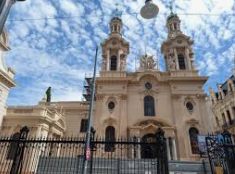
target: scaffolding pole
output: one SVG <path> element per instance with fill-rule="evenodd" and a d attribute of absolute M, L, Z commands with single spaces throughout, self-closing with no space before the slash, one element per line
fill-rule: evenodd
<path fill-rule="evenodd" d="M 86 135 L 85 149 L 84 158 L 83 168 L 82 172 L 83 174 L 87 174 L 88 172 L 88 161 L 90 160 L 91 156 L 90 142 L 91 134 L 91 129 L 93 122 L 93 106 L 95 94 L 95 88 L 96 72 L 97 57 L 98 49 L 98 45 L 96 48 L 95 59 L 94 66 L 93 77 L 91 85 L 92 85 L 91 97 L 89 109 L 88 121 L 88 125 Z"/>

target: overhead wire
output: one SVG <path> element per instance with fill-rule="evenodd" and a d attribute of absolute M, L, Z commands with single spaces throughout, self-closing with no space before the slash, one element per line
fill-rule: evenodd
<path fill-rule="evenodd" d="M 14 19 L 8 19 L 7 21 L 13 22 L 26 21 L 31 21 L 44 20 L 48 20 L 65 19 L 76 18 L 83 17 L 83 18 L 87 16 L 85 15 L 78 15 L 76 16 L 62 16 L 48 17 L 34 18 L 30 18 Z M 221 14 L 211 13 L 177 13 L 177 15 L 182 16 L 222 16 L 220 15 L 227 16 L 235 16 L 235 13 L 225 13 Z M 140 13 L 124 13 L 121 15 L 137 15 Z M 165 15 L 165 13 L 160 13 L 157 15 Z M 109 15 L 101 15 L 104 16 L 111 16 Z M 86 15 L 89 16 L 91 15 Z"/>

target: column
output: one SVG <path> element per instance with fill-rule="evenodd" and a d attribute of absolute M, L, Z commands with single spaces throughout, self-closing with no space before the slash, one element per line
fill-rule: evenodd
<path fill-rule="evenodd" d="M 42 126 L 38 126 L 37 128 L 36 126 L 36 131 L 35 134 L 36 132 L 35 136 L 38 138 L 41 137 L 41 132 Z"/>
<path fill-rule="evenodd" d="M 29 173 L 33 173 L 33 169 L 34 171 L 37 167 L 37 166 L 39 159 L 40 155 L 44 153 L 46 147 L 42 146 L 40 146 L 32 147 L 34 146 L 30 147 L 29 146 L 28 150 L 31 149 L 31 153 L 29 150 L 29 154 L 25 156 L 29 162 L 28 161 L 29 166 L 28 164 L 28 170 L 31 172 Z M 41 140 L 42 136 L 42 127 L 41 125 L 37 125 L 39 126 L 35 127 L 35 136 L 36 138 L 40 138 Z M 29 157 L 33 154 L 36 157 L 31 159 Z"/>
<path fill-rule="evenodd" d="M 223 123 L 223 124 L 227 125 L 225 124 L 228 124 L 228 120 L 227 116 L 226 109 L 223 109 L 222 115 Z M 224 116 L 224 117 L 223 118 L 223 116 Z"/>
<path fill-rule="evenodd" d="M 189 50 L 187 47 L 185 50 L 185 58 L 188 59 L 184 62 L 187 62 L 188 69 L 191 70 L 192 69 L 191 65 L 191 61 L 189 55 Z"/>
<path fill-rule="evenodd" d="M 177 160 L 177 156 L 176 145 L 175 138 L 172 138 L 173 150 L 173 159 L 176 160 Z"/>
<path fill-rule="evenodd" d="M 230 106 L 230 108 L 232 115 L 233 120 L 235 120 L 235 107 L 234 106 Z"/>
<path fill-rule="evenodd" d="M 167 152 L 168 160 L 171 160 L 170 152 L 169 139 L 170 138 L 166 138 Z"/>
<path fill-rule="evenodd" d="M 229 110 L 231 119 L 234 120 L 235 119 L 234 114 L 234 112 L 231 105 L 230 105 L 228 109 Z"/>
<path fill-rule="evenodd" d="M 120 49 L 118 50 L 117 59 L 117 70 L 120 71 L 120 61 L 121 63 L 120 58 Z"/>
<path fill-rule="evenodd" d="M 175 59 L 176 63 L 175 61 L 176 65 L 176 70 L 179 70 L 179 65 L 177 51 L 175 47 L 174 50 L 174 55 Z"/>
<path fill-rule="evenodd" d="M 138 144 L 137 153 L 137 159 L 141 159 L 141 146 L 142 145 Z M 141 140 L 140 138 L 137 138 L 138 142 L 139 144 Z"/>
<path fill-rule="evenodd" d="M 106 63 L 106 70 L 109 71 L 110 69 L 110 49 L 107 50 L 107 55 L 106 60 L 107 58 Z"/>

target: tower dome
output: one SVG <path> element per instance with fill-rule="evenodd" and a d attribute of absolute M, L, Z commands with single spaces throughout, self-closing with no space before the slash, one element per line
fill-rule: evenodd
<path fill-rule="evenodd" d="M 171 13 L 167 18 L 167 22 L 166 24 L 168 31 L 168 36 L 174 36 L 176 34 L 181 33 L 180 24 L 181 22 L 177 14 L 172 12 Z"/>
<path fill-rule="evenodd" d="M 113 12 L 112 19 L 110 21 L 110 31 L 111 33 L 109 34 L 117 34 L 121 35 L 122 27 L 123 26 L 121 18 L 122 12 L 117 9 L 116 8 Z"/>

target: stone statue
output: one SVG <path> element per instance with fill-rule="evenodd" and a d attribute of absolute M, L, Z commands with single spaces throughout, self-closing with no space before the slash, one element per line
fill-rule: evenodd
<path fill-rule="evenodd" d="M 176 64 L 174 56 L 170 54 L 167 62 L 168 66 L 168 70 L 175 70 L 176 68 Z"/>
<path fill-rule="evenodd" d="M 149 56 L 146 54 L 140 58 L 140 69 L 143 70 L 150 70 L 155 68 L 156 64 L 155 59 L 154 61 L 153 56 Z"/>
<path fill-rule="evenodd" d="M 47 87 L 49 88 L 46 90 L 46 102 L 51 102 L 51 87 Z"/>

